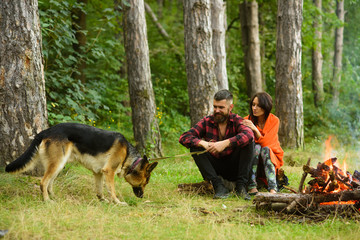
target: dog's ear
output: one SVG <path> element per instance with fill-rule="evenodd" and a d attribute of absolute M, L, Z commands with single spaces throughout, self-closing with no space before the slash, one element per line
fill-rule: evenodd
<path fill-rule="evenodd" d="M 143 155 L 143 158 L 146 163 L 148 160 L 147 156 L 145 155 Z"/>
<path fill-rule="evenodd" d="M 150 174 L 153 169 L 157 166 L 158 162 L 154 162 L 150 164 L 149 164 L 147 168 L 147 173 Z"/>

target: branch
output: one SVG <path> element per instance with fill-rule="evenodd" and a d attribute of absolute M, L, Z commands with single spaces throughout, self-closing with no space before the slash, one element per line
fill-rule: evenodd
<path fill-rule="evenodd" d="M 152 10 L 150 6 L 145 2 L 144 3 L 146 12 L 149 14 L 152 20 L 158 29 L 160 33 L 164 38 L 166 40 L 170 40 L 170 38 L 167 32 L 166 31 L 159 22 L 155 14 Z"/>
<path fill-rule="evenodd" d="M 236 17 L 238 18 L 233 19 L 228 26 L 226 31 L 228 32 L 232 27 L 232 26 L 236 21 L 240 20 L 240 17 Z"/>
<path fill-rule="evenodd" d="M 168 45 L 174 50 L 176 57 L 179 62 L 181 61 L 182 57 L 181 53 L 178 51 L 177 47 L 173 41 L 171 39 L 166 31 L 163 27 L 159 22 L 155 14 L 152 10 L 150 6 L 145 2 L 144 3 L 145 9 L 146 11 L 149 15 L 151 19 L 159 31 L 159 32 L 163 38 L 167 41 Z"/>
<path fill-rule="evenodd" d="M 308 173 L 304 171 L 304 172 L 301 179 L 299 186 L 298 192 L 301 193 L 302 193 L 303 187 L 303 185 Z M 311 158 L 309 158 L 306 165 L 305 164 L 304 168 L 311 166 L 310 165 Z"/>

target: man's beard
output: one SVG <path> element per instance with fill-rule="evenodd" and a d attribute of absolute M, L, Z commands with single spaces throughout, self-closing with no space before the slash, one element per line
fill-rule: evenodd
<path fill-rule="evenodd" d="M 217 123 L 224 123 L 226 120 L 227 122 L 227 120 L 229 116 L 229 114 L 216 113 L 215 115 L 214 113 L 214 121 Z"/>

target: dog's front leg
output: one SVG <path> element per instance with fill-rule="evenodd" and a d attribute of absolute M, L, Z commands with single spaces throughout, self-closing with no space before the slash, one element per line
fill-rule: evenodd
<path fill-rule="evenodd" d="M 115 191 L 115 183 L 114 179 L 115 175 L 115 171 L 113 169 L 109 169 L 103 168 L 102 171 L 103 172 L 105 176 L 105 180 L 108 188 L 110 192 L 112 201 L 116 203 L 116 204 L 125 205 L 129 205 L 125 202 L 121 202 L 117 197 Z"/>
<path fill-rule="evenodd" d="M 102 172 L 98 173 L 96 173 L 94 172 L 95 185 L 96 191 L 97 196 L 100 201 L 106 201 L 106 200 L 103 195 L 103 174 Z"/>

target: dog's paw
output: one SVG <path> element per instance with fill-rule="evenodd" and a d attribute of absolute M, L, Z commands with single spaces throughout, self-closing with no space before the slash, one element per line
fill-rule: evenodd
<path fill-rule="evenodd" d="M 115 204 L 118 205 L 123 206 L 127 206 L 129 205 L 125 202 L 122 202 L 118 199 L 114 199 Z"/>
<path fill-rule="evenodd" d="M 117 205 L 124 206 L 130 206 L 125 202 L 121 202 L 117 203 Z"/>

